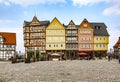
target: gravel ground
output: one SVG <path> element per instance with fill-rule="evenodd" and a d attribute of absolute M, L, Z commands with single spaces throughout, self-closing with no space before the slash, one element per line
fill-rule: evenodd
<path fill-rule="evenodd" d="M 113 60 L 109 62 L 106 60 L 74 60 L 72 61 L 69 60 L 65 61 L 44 61 L 27 64 L 23 63 L 11 64 L 11 62 L 0 62 L 0 82 L 120 82 L 120 65 L 117 60 Z"/>

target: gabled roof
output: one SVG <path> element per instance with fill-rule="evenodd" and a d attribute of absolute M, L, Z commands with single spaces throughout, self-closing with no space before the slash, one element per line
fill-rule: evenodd
<path fill-rule="evenodd" d="M 3 44 L 9 44 L 10 45 L 11 44 L 16 45 L 16 33 L 3 32 L 0 32 L 0 34 L 4 39 Z"/>
<path fill-rule="evenodd" d="M 34 21 L 38 22 L 40 26 L 41 25 L 48 26 L 50 23 L 51 22 L 47 20 L 45 21 L 39 21 L 36 16 L 34 16 L 31 22 L 25 21 L 24 22 L 24 26 L 30 26 L 30 24 Z"/>
<path fill-rule="evenodd" d="M 116 43 L 113 47 L 118 47 L 120 43 L 120 36 L 118 40 Z"/>
<path fill-rule="evenodd" d="M 34 16 L 31 22 L 35 21 L 38 22 L 39 22 L 39 21 L 36 16 Z"/>
<path fill-rule="evenodd" d="M 68 28 L 68 25 L 64 25 L 64 24 L 62 25 L 66 28 L 64 29 Z M 75 25 L 76 28 L 79 28 L 80 25 Z"/>
<path fill-rule="evenodd" d="M 71 25 L 71 22 L 73 26 L 74 25 L 76 24 L 72 21 L 74 20 L 71 20 L 68 25 Z"/>
<path fill-rule="evenodd" d="M 54 24 L 57 24 L 61 26 L 65 29 L 64 25 L 62 24 L 61 23 L 61 22 L 55 17 L 48 26 L 47 29 L 51 29 L 51 28 L 50 26 Z M 55 27 L 53 26 L 52 26 L 53 29 Z M 57 26 L 60 28 L 62 27 Z"/>
<path fill-rule="evenodd" d="M 107 31 L 107 26 L 103 23 L 90 23 L 92 27 L 94 30 L 94 36 L 109 36 L 108 32 Z"/>
<path fill-rule="evenodd" d="M 70 25 L 75 25 L 75 29 L 76 28 L 80 27 L 78 26 L 80 25 L 76 25 L 75 24 L 72 19 L 68 24 L 68 25 L 64 25 L 64 24 L 62 25 L 66 28 L 68 28 L 69 24 Z"/>
<path fill-rule="evenodd" d="M 79 28 L 82 29 L 80 28 L 85 29 L 87 28 L 88 29 L 93 29 L 91 25 L 86 18 L 85 18 L 79 26 L 78 30 Z M 86 23 L 87 26 L 86 27 L 84 26 Z"/>

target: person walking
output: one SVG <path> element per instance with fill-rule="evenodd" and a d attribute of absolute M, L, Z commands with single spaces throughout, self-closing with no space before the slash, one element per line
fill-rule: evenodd
<path fill-rule="evenodd" d="M 110 61 L 111 57 L 109 53 L 108 56 L 108 61 Z"/>

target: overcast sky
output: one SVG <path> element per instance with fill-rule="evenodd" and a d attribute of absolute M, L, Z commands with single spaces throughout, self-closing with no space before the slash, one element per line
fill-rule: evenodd
<path fill-rule="evenodd" d="M 109 48 L 110 50 L 116 42 L 116 41 L 120 35 L 120 0 L 0 0 L 0 31 L 9 32 L 16 32 L 17 36 L 17 51 L 21 51 L 24 52 L 23 33 L 23 24 L 24 20 L 29 21 L 31 21 L 34 15 L 36 15 L 40 21 L 47 20 L 53 21 L 51 20 L 55 17 L 57 17 L 59 21 L 60 20 L 61 23 L 67 24 L 72 20 L 77 24 L 79 25 L 83 20 L 85 18 L 90 22 L 104 22 L 107 26 L 108 27 L 107 29 L 110 35 Z"/>

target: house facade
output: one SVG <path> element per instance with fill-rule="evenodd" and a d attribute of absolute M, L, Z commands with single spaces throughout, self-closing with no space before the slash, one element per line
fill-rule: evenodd
<path fill-rule="evenodd" d="M 45 54 L 46 52 L 45 46 L 46 44 L 46 28 L 49 24 L 49 21 L 39 21 L 36 16 L 34 16 L 31 22 L 24 21 L 23 31 L 24 37 L 24 41 L 25 53 L 26 59 L 27 57 L 27 53 L 31 51 L 34 51 L 36 54 L 36 51 L 39 51 L 40 54 Z"/>
<path fill-rule="evenodd" d="M 51 21 L 51 22 L 47 28 L 46 29 L 46 51 L 48 55 L 53 55 L 55 53 L 59 55 L 60 57 L 64 57 L 63 56 L 65 53 L 65 49 L 66 45 L 65 42 L 65 28 L 64 27 L 56 17 Z"/>
<path fill-rule="evenodd" d="M 82 23 L 80 25 L 78 29 L 78 55 L 81 55 L 79 56 L 84 55 L 88 55 L 92 56 L 94 48 L 94 42 L 93 29 L 89 22 L 85 19 L 84 19 Z"/>
<path fill-rule="evenodd" d="M 7 60 L 14 56 L 16 52 L 16 33 L 2 32 L 0 32 L 0 59 L 3 60 Z"/>
<path fill-rule="evenodd" d="M 69 59 L 74 58 L 76 58 L 78 49 L 78 27 L 79 26 L 75 25 L 75 23 L 71 20 L 68 25 L 65 26 L 66 32 L 66 54 Z"/>
<path fill-rule="evenodd" d="M 45 54 L 47 59 L 47 55 L 48 56 L 56 55 L 63 59 L 77 58 L 79 56 L 92 56 L 90 57 L 97 56 L 101 56 L 101 54 L 106 55 L 107 53 L 109 41 L 109 35 L 107 31 L 107 27 L 104 23 L 100 23 L 94 22 L 95 23 L 89 22 L 88 23 L 87 19 L 84 19 L 80 25 L 77 25 L 71 20 L 68 25 L 61 24 L 61 22 L 55 17 L 51 22 L 47 21 L 39 21 L 36 16 L 34 16 L 31 22 L 24 21 L 23 31 L 24 37 L 24 42 L 26 58 L 27 58 L 27 54 L 29 51 L 33 51 L 35 55 L 37 49 L 37 52 L 38 50 L 40 54 Z"/>
<path fill-rule="evenodd" d="M 119 36 L 118 40 L 114 46 L 113 45 L 115 55 L 118 56 L 120 56 L 120 38 Z"/>
<path fill-rule="evenodd" d="M 92 27 L 94 30 L 94 55 L 99 56 L 106 56 L 107 54 L 108 47 L 109 41 L 109 35 L 107 31 L 107 26 L 103 23 L 90 23 Z"/>

